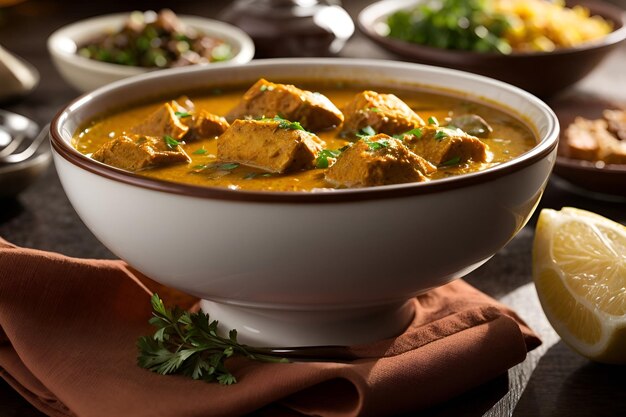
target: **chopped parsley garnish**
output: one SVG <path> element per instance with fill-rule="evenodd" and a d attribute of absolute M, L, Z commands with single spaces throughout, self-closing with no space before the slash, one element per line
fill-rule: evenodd
<path fill-rule="evenodd" d="M 418 127 L 403 133 L 399 134 L 393 135 L 394 138 L 401 140 L 403 140 L 404 136 L 411 135 L 416 137 L 419 138 L 421 137 L 423 133 L 421 128 Z"/>
<path fill-rule="evenodd" d="M 192 167 L 193 172 L 197 173 L 201 171 L 209 170 L 222 171 L 231 171 L 238 167 L 241 164 L 235 163 L 210 163 L 208 164 L 204 164 L 196 165 Z"/>
<path fill-rule="evenodd" d="M 193 153 L 193 154 L 198 155 L 202 155 L 207 153 L 207 150 L 203 148 L 200 148 L 196 150 Z"/>
<path fill-rule="evenodd" d="M 262 92 L 269 91 L 273 91 L 275 87 L 273 86 L 263 85 L 260 87 L 260 91 Z"/>
<path fill-rule="evenodd" d="M 389 141 L 385 140 L 375 141 L 370 141 L 364 140 L 364 143 L 366 143 L 371 151 L 373 151 L 383 149 L 389 147 L 390 145 Z"/>
<path fill-rule="evenodd" d="M 328 158 L 337 158 L 342 153 L 342 149 L 335 150 L 331 150 L 325 149 L 319 153 L 315 163 L 316 164 L 316 168 L 320 169 L 324 169 L 329 167 L 329 162 Z"/>
<path fill-rule="evenodd" d="M 247 174 L 242 178 L 248 180 L 253 179 L 257 177 L 270 177 L 274 174 L 268 173 L 263 173 L 251 172 Z"/>
<path fill-rule="evenodd" d="M 188 112 L 184 112 L 176 111 L 175 114 L 176 117 L 180 118 L 184 118 L 191 117 L 192 115 L 192 114 Z"/>
<path fill-rule="evenodd" d="M 163 138 L 167 147 L 170 149 L 176 149 L 181 143 L 170 136 L 168 135 L 164 135 Z"/>
<path fill-rule="evenodd" d="M 434 138 L 435 140 L 440 141 L 449 136 L 447 132 L 444 130 L 438 130 L 435 135 Z"/>
<path fill-rule="evenodd" d="M 370 126 L 366 126 L 366 127 L 360 129 L 355 135 L 359 138 L 363 138 L 370 137 L 376 135 L 376 133 L 374 129 Z"/>
<path fill-rule="evenodd" d="M 279 122 L 279 128 L 284 129 L 293 130 L 297 130 L 306 131 L 300 123 L 296 121 L 292 122 L 284 118 L 279 115 L 277 115 L 272 118 L 262 118 L 259 120 L 264 121 L 274 121 Z"/>
<path fill-rule="evenodd" d="M 459 164 L 461 159 L 460 156 L 457 156 L 439 164 L 439 167 L 448 167 L 452 166 L 457 165 Z"/>
<path fill-rule="evenodd" d="M 376 107 L 372 107 L 368 109 L 370 112 L 379 113 L 380 111 L 380 109 Z"/>
<path fill-rule="evenodd" d="M 439 126 L 439 123 L 436 117 L 432 116 L 430 117 L 429 117 L 427 122 L 430 126 L 431 125 Z"/>
<path fill-rule="evenodd" d="M 232 170 L 240 166 L 239 165 L 238 163 L 227 163 L 223 164 L 220 164 L 215 167 L 221 170 Z"/>

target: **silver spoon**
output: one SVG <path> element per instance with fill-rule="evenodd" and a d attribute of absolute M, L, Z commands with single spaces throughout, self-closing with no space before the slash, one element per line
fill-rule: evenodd
<path fill-rule="evenodd" d="M 15 196 L 27 187 L 39 177 L 50 163 L 51 155 L 49 147 L 45 146 L 48 132 L 47 127 L 40 132 L 39 127 L 35 122 L 23 116 L 6 111 L 0 110 L 0 198 Z"/>

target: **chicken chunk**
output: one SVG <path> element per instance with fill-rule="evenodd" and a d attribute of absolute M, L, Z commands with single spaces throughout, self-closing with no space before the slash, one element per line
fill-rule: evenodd
<path fill-rule="evenodd" d="M 189 127 L 189 131 L 185 137 L 186 142 L 187 141 L 203 138 L 213 138 L 219 136 L 227 130 L 230 125 L 225 118 L 208 112 L 204 110 L 200 110 L 180 119 L 184 124 Z"/>
<path fill-rule="evenodd" d="M 169 102 L 163 104 L 142 123 L 131 128 L 131 133 L 141 135 L 162 137 L 163 136 L 169 136 L 176 140 L 181 140 L 189 130 L 189 127 L 184 124 L 176 114 L 177 111 L 173 105 L 176 102 Z"/>
<path fill-rule="evenodd" d="M 227 114 L 226 119 L 232 123 L 235 119 L 267 117 L 279 116 L 289 120 L 300 122 L 305 129 L 313 131 L 318 131 L 332 128 L 341 124 L 343 120 L 343 115 L 329 99 L 321 94 L 299 89 L 293 85 L 281 84 L 276 84 L 260 78 L 245 94 L 240 103 Z"/>
<path fill-rule="evenodd" d="M 426 176 L 437 169 L 428 162 L 412 152 L 399 140 L 384 134 L 379 134 L 368 138 L 357 141 L 340 155 L 336 162 L 326 173 L 326 180 L 335 186 L 350 187 L 362 187 L 413 182 L 420 182 L 428 180 Z"/>
<path fill-rule="evenodd" d="M 354 134 L 369 126 L 377 133 L 384 133 L 389 135 L 398 134 L 408 131 L 416 127 L 424 125 L 423 121 L 409 106 L 396 96 L 392 94 L 382 94 L 372 91 L 363 91 L 355 96 L 351 102 L 344 109 L 345 120 L 343 127 L 343 133 L 348 134 Z"/>
<path fill-rule="evenodd" d="M 468 161 L 481 162 L 487 162 L 491 160 L 492 155 L 489 151 L 488 146 L 479 139 L 466 133 L 459 129 L 455 128 L 440 127 L 435 125 L 429 125 L 414 130 L 408 134 L 403 135 L 403 141 L 410 150 L 424 158 L 436 166 L 463 163 Z"/>
<path fill-rule="evenodd" d="M 302 129 L 299 125 L 283 120 L 268 119 L 258 120 L 244 120 L 238 119 L 218 138 L 217 147 L 217 154 L 218 160 L 228 162 L 235 162 L 259 168 L 270 172 L 277 173 L 313 168 L 318 154 L 322 149 L 324 142 L 315 135 Z"/>
<path fill-rule="evenodd" d="M 103 163 L 119 168 L 131 171 L 135 171 L 151 167 L 191 162 L 191 159 L 182 148 L 175 140 L 149 136 L 139 135 L 123 135 L 106 143 L 99 149 L 93 153 L 92 158 Z"/>

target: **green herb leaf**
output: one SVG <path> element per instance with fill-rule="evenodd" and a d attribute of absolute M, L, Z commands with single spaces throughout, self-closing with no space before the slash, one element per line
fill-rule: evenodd
<path fill-rule="evenodd" d="M 460 156 L 456 156 L 438 165 L 440 167 L 447 167 L 457 165 L 459 164 L 461 159 Z"/>
<path fill-rule="evenodd" d="M 168 135 L 164 135 L 163 138 L 165 142 L 167 147 L 170 149 L 176 149 L 181 143 L 170 136 Z"/>
<path fill-rule="evenodd" d="M 355 135 L 359 138 L 363 138 L 370 137 L 376 135 L 376 131 L 370 126 L 366 126 L 358 131 Z"/>
<path fill-rule="evenodd" d="M 427 122 L 430 126 L 431 125 L 439 126 L 439 123 L 436 117 L 432 116 L 428 118 Z"/>
<path fill-rule="evenodd" d="M 403 140 L 405 136 L 410 135 L 420 138 L 423 134 L 422 129 L 418 127 L 403 133 L 399 134 L 393 135 L 394 138 L 401 140 Z"/>
<path fill-rule="evenodd" d="M 217 334 L 218 322 L 210 319 L 209 315 L 202 312 L 192 313 L 177 308 L 167 309 L 157 294 L 153 294 L 151 301 L 153 313 L 150 323 L 158 329 L 153 337 L 145 336 L 139 338 L 137 344 L 139 352 L 137 363 L 141 367 L 163 375 L 170 374 L 182 374 L 197 380 L 203 380 L 209 382 L 215 381 L 224 385 L 230 385 L 237 382 L 236 378 L 228 369 L 225 364 L 225 359 L 234 356 L 242 356 L 252 360 L 268 362 L 286 362 L 286 360 L 265 354 L 262 349 L 249 347 L 238 343 L 236 331 L 231 330 L 226 338 Z"/>
<path fill-rule="evenodd" d="M 376 107 L 372 107 L 368 109 L 370 112 L 379 113 L 380 111 L 380 109 Z"/>
<path fill-rule="evenodd" d="M 277 115 L 272 118 L 266 118 L 264 117 L 258 120 L 265 121 L 272 121 L 279 122 L 279 128 L 291 130 L 299 130 L 306 131 L 300 123 L 296 121 L 292 122 L 284 118 L 279 115 Z"/>
<path fill-rule="evenodd" d="M 227 163 L 223 164 L 220 164 L 215 167 L 222 170 L 232 170 L 238 167 L 239 167 L 240 164 L 236 163 Z"/>
<path fill-rule="evenodd" d="M 318 155 L 316 162 L 316 168 L 320 169 L 324 169 L 329 167 L 329 162 L 328 158 L 337 158 L 343 152 L 343 148 L 336 150 L 322 150 Z"/>
<path fill-rule="evenodd" d="M 385 140 L 380 140 L 378 141 L 364 141 L 368 146 L 370 150 L 374 151 L 386 148 L 390 146 L 389 142 Z"/>
<path fill-rule="evenodd" d="M 448 133 L 444 130 L 438 130 L 435 134 L 434 139 L 438 141 L 440 141 L 447 137 L 448 137 Z"/>
<path fill-rule="evenodd" d="M 187 112 L 181 112 L 177 111 L 174 113 L 176 117 L 180 118 L 184 118 L 191 117 L 192 115 L 191 113 Z"/>
<path fill-rule="evenodd" d="M 193 153 L 193 154 L 200 155 L 206 154 L 208 152 L 207 150 L 203 148 L 200 148 L 196 150 Z"/>

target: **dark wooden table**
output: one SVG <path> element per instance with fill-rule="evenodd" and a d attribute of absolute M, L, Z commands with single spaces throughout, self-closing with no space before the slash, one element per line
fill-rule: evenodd
<path fill-rule="evenodd" d="M 488 263 L 466 278 L 471 284 L 514 308 L 542 337 L 543 345 L 529 354 L 526 360 L 501 377 L 454 400 L 420 414 L 431 416 L 605 416 L 626 416 L 626 388 L 625 367 L 606 366 L 593 363 L 575 354 L 561 341 L 547 321 L 540 307 L 531 278 L 531 246 L 537 213 L 528 225 Z M 170 5 L 176 12 L 214 17 L 228 1 L 201 1 L 169 2 L 157 0 L 129 0 L 123 3 L 100 1 L 58 1 L 31 0 L 8 9 L 0 9 L 0 44 L 38 67 L 42 77 L 40 85 L 32 94 L 18 101 L 0 104 L 0 108 L 17 112 L 32 118 L 43 126 L 66 103 L 78 95 L 60 77 L 53 67 L 46 49 L 46 38 L 56 28 L 79 19 L 100 14 L 132 10 L 156 9 Z M 37 183 L 14 199 L 0 200 L 0 236 L 18 245 L 60 252 L 70 256 L 104 258 L 113 257 L 83 225 L 66 198 L 52 166 Z M 575 98 L 595 96 L 610 100 L 626 101 L 626 43 L 586 79 L 552 103 L 556 104 Z M 588 209 L 626 224 L 626 203 L 622 201 L 602 201 L 574 193 L 552 178 L 539 208 L 571 206 Z M 0 417 L 42 416 L 5 383 L 0 380 Z M 363 57 L 379 59 L 398 59 L 374 45 L 357 33 L 340 55 L 347 57 Z M 353 17 L 369 1 L 349 0 L 343 2 Z"/>

